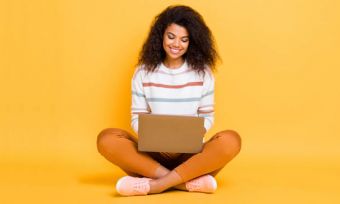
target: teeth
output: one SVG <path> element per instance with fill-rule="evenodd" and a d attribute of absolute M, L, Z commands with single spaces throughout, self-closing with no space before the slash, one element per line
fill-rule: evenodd
<path fill-rule="evenodd" d="M 175 54 L 176 54 L 181 50 L 178 49 L 170 48 L 171 52 Z"/>

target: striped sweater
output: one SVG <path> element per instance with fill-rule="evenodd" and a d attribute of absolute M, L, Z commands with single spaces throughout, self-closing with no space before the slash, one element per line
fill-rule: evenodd
<path fill-rule="evenodd" d="M 204 117 L 204 126 L 206 130 L 209 130 L 213 124 L 214 120 L 214 77 L 211 72 L 210 69 L 205 71 L 205 74 L 199 74 L 188 66 L 187 62 L 184 62 L 181 67 L 174 69 L 167 68 L 162 62 L 154 72 L 147 73 L 143 66 L 137 67 L 132 80 L 132 93 L 131 116 L 131 125 L 134 131 L 138 134 L 138 114 L 146 113 L 176 115 L 182 115 Z"/>

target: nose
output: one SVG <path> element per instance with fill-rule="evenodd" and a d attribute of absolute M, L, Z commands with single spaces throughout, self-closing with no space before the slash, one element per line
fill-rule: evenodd
<path fill-rule="evenodd" d="M 173 45 L 177 47 L 179 47 L 180 43 L 180 40 L 179 39 L 175 39 Z"/>

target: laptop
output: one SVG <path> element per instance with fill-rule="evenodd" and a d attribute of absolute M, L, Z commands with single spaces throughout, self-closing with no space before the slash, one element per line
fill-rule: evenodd
<path fill-rule="evenodd" d="M 203 143 L 203 138 L 206 131 L 204 127 L 204 118 L 195 116 L 162 115 L 158 114 L 139 114 L 138 143 L 138 150 L 144 152 L 158 152 L 181 153 L 197 153 L 202 151 Z"/>

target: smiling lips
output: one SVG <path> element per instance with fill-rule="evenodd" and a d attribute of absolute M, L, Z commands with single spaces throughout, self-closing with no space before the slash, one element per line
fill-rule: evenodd
<path fill-rule="evenodd" d="M 172 54 L 178 54 L 181 50 L 177 48 L 171 48 L 170 46 L 170 50 Z"/>

